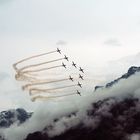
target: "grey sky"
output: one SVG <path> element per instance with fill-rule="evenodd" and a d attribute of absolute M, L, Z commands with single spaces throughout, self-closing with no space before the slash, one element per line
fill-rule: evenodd
<path fill-rule="evenodd" d="M 16 56 L 19 54 L 13 54 L 16 52 L 25 56 L 24 52 L 28 53 L 39 52 L 40 50 L 44 51 L 44 47 L 49 46 L 54 46 L 61 40 L 68 43 L 62 47 L 71 55 L 72 54 L 78 57 L 82 61 L 83 58 L 90 59 L 86 62 L 91 63 L 91 56 L 100 65 L 99 61 L 109 60 L 121 58 L 121 57 L 136 53 L 140 51 L 140 43 L 139 39 L 140 33 L 140 25 L 138 24 L 140 20 L 140 0 L 74 0 L 40 0 L 42 1 L 34 0 L 0 0 L 0 42 L 3 51 L 13 50 L 9 53 Z M 108 44 L 104 45 L 103 43 L 111 39 L 116 39 L 120 43 L 116 43 L 122 45 L 117 48 L 112 45 Z M 81 48 L 81 53 L 77 56 L 78 49 Z M 1 54 L 1 57 L 7 57 L 10 55 Z M 86 55 L 90 57 L 85 57 L 84 51 L 87 51 Z"/>
<path fill-rule="evenodd" d="M 104 45 L 119 46 L 121 46 L 121 42 L 118 42 L 120 41 L 114 38 L 111 38 L 107 40 L 104 42 Z"/>
<path fill-rule="evenodd" d="M 137 25 L 140 19 L 140 10 L 139 8 L 140 4 L 139 0 L 98 0 L 71 0 L 67 1 L 63 0 L 44 0 L 40 1 L 36 0 L 5 0 L 5 2 L 1 0 L 0 11 L 0 17 L 1 21 L 0 24 L 0 32 L 2 36 L 3 34 L 13 36 L 13 35 L 22 37 L 29 36 L 37 36 L 51 35 L 56 34 L 62 36 L 76 36 L 74 37 L 80 36 L 84 37 L 93 36 L 98 36 L 109 35 L 116 36 L 122 34 L 138 32 L 140 29 Z"/>
<path fill-rule="evenodd" d="M 93 89 L 94 84 L 105 81 L 109 74 L 115 75 L 112 73 L 113 66 L 109 66 L 107 70 L 105 69 L 106 61 L 112 60 L 140 52 L 140 11 L 140 0 L 0 0 L 0 66 L 2 74 L 0 77 L 3 80 L 0 89 L 0 110 L 19 107 L 27 108 L 29 110 L 38 110 L 38 115 L 42 115 L 43 110 L 41 110 L 39 105 L 41 104 L 43 109 L 45 103 L 46 110 L 45 119 L 48 114 L 47 110 L 53 112 L 50 109 L 52 106 L 54 113 L 57 109 L 60 112 L 66 110 L 61 108 L 76 104 L 71 103 L 75 98 L 79 107 L 79 96 L 70 98 L 70 102 L 66 101 L 58 104 L 57 103 L 49 102 L 41 103 L 39 102 L 35 104 L 31 102 L 28 93 L 22 92 L 19 84 L 15 80 L 12 64 L 19 60 L 32 55 L 54 50 L 57 45 L 62 45 L 62 51 L 69 56 L 71 60 L 75 62 L 84 69 L 88 77 L 90 77 L 89 84 Z M 117 42 L 121 43 L 121 46 L 115 47 L 109 44 L 104 45 L 104 42 L 113 39 Z M 11 135 L 18 136 L 13 133 L 13 128 L 7 133 L 11 139 Z M 17 126 L 18 131 L 14 131 L 23 134 L 23 130 L 26 131 L 26 129 L 20 129 Z M 125 89 L 128 91 L 131 86 L 136 84 L 132 80 L 132 84 Z M 85 100 L 83 100 L 84 96 L 81 97 L 81 104 L 86 104 Z M 97 97 L 107 96 L 107 94 L 98 94 Z M 88 85 L 87 89 L 87 93 L 91 93 Z M 92 94 L 92 99 L 95 99 L 96 94 Z M 119 95 L 115 92 L 113 92 L 114 95 Z M 38 116 L 34 121 L 38 120 Z M 119 67 L 122 72 L 122 67 Z M 32 128 L 29 122 L 30 127 L 28 129 Z M 5 78 L 7 74 L 8 78 Z M 36 126 L 39 126 L 37 122 Z"/>
<path fill-rule="evenodd" d="M 1 62 L 0 65 L 3 68 L 5 64 L 7 68 L 18 59 L 28 56 L 35 53 L 41 53 L 39 52 L 50 50 L 51 47 L 57 46 L 60 40 L 67 43 L 61 47 L 68 55 L 73 57 L 77 63 L 83 63 L 87 66 L 90 67 L 94 65 L 105 65 L 106 61 L 108 61 L 121 58 L 121 57 L 133 54 L 140 52 L 140 43 L 139 39 L 140 33 L 140 25 L 138 24 L 140 20 L 140 0 L 73 0 L 40 0 L 0 0 L 0 50 L 1 48 L 0 55 L 1 59 L 5 60 L 5 63 Z M 121 46 L 114 47 L 116 43 L 103 45 L 105 41 L 106 42 L 111 39 L 114 39 L 118 41 L 117 44 L 121 44 Z"/>

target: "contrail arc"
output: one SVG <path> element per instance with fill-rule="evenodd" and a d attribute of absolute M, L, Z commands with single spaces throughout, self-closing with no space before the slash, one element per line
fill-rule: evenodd
<path fill-rule="evenodd" d="M 81 97 L 81 93 L 78 89 L 74 93 L 75 88 L 79 89 L 78 87 L 82 88 L 82 84 L 77 79 L 79 78 L 75 73 L 71 73 L 70 72 L 69 77 L 64 77 L 64 74 L 68 74 L 69 70 L 71 70 L 69 65 L 68 62 L 65 64 L 63 59 L 69 61 L 68 57 L 66 55 L 58 57 L 59 56 L 53 57 L 49 57 L 53 55 L 50 55 L 49 54 L 57 53 L 61 54 L 61 49 L 60 51 L 58 47 L 57 50 L 44 53 L 25 58 L 21 60 L 14 64 L 12 65 L 16 72 L 15 75 L 15 79 L 19 81 L 23 81 L 26 82 L 22 87 L 23 90 L 27 90 L 29 93 L 33 102 L 39 99 L 44 100 L 46 100 L 58 98 L 67 96 L 79 94 Z M 76 67 L 76 63 L 75 65 L 74 61 L 72 65 Z M 83 71 L 83 70 L 80 66 L 80 71 L 84 72 Z M 80 75 L 81 80 L 83 77 Z M 45 55 L 48 55 L 48 59 Z M 71 83 L 69 82 L 67 81 L 71 81 Z M 53 75 L 53 77 L 50 76 Z M 57 62 L 55 63 L 52 62 Z M 75 83 L 78 82 L 77 84 Z"/>
<path fill-rule="evenodd" d="M 51 81 L 40 82 L 28 84 L 27 83 L 24 87 L 23 85 L 23 91 L 25 89 L 29 89 L 27 88 L 37 85 L 42 85 L 47 84 L 60 82 L 69 80 L 68 77 L 67 79 L 63 79 Z"/>
<path fill-rule="evenodd" d="M 60 67 L 64 67 L 61 65 L 57 65 L 59 66 L 48 67 L 50 68 L 45 68 L 34 70 L 23 71 L 22 73 L 26 73 L 39 72 L 47 70 L 54 69 Z"/>
<path fill-rule="evenodd" d="M 75 93 L 71 93 L 73 94 L 68 94 L 55 96 L 47 96 L 49 97 L 39 95 L 39 96 L 32 97 L 31 99 L 33 102 L 37 100 L 38 99 L 48 100 L 51 99 L 59 98 L 67 96 L 76 95 Z"/>
<path fill-rule="evenodd" d="M 39 66 L 50 63 L 59 61 L 64 59 L 65 58 L 60 58 L 58 59 L 49 61 L 36 64 L 32 65 L 29 65 L 24 67 L 18 70 L 21 71 L 22 71 L 26 69 Z"/>
<path fill-rule="evenodd" d="M 33 88 L 29 90 L 30 95 L 38 93 L 42 93 L 40 92 L 44 93 L 47 93 L 49 91 L 55 91 L 56 90 L 68 88 L 77 86 L 76 83 L 75 85 L 71 85 L 60 87 L 49 89 L 43 89 Z"/>
<path fill-rule="evenodd" d="M 21 60 L 14 64 L 13 65 L 13 66 L 16 71 L 20 70 L 17 68 L 17 65 L 28 60 L 42 56 L 49 54 L 51 54 L 56 52 L 58 51 L 53 51 L 45 53 L 44 53 L 37 55 L 32 56 Z"/>

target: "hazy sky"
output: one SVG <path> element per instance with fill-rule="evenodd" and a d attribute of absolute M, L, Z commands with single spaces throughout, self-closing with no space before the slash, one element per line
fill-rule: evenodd
<path fill-rule="evenodd" d="M 52 50 L 59 46 L 70 58 L 84 68 L 86 72 L 90 72 L 88 76 L 94 78 L 94 86 L 98 80 L 100 82 L 105 80 L 102 74 L 107 75 L 113 67 L 109 66 L 108 70 L 104 70 L 103 66 L 106 66 L 108 61 L 118 59 L 125 56 L 130 55 L 137 54 L 140 50 L 140 42 L 139 38 L 140 34 L 140 0 L 71 0 L 4 0 L 0 0 L 0 69 L 0 73 L 2 76 L 2 80 L 10 75 L 13 80 L 9 83 L 15 82 L 14 77 L 14 72 L 12 66 L 12 64 L 21 59 L 34 54 L 45 52 Z M 125 71 L 129 68 L 120 67 L 118 74 L 121 71 Z M 5 85 L 8 84 L 6 80 Z M 117 71 L 116 67 L 113 68 Z"/>
<path fill-rule="evenodd" d="M 38 110 L 37 114 L 40 116 L 44 113 L 44 117 L 49 114 L 54 115 L 54 114 L 68 109 L 64 107 L 76 106 L 73 103 L 77 103 L 76 105 L 81 101 L 81 105 L 86 103 L 84 99 L 88 92 L 83 93 L 84 96 L 78 97 L 80 96 L 72 97 L 68 103 L 68 99 L 63 103 L 51 102 L 35 103 L 31 103 L 29 95 L 21 90 L 21 86 L 14 78 L 15 73 L 11 65 L 22 58 L 36 54 L 53 50 L 57 47 L 60 46 L 65 53 L 74 61 L 84 68 L 86 72 L 90 69 L 93 75 L 87 75 L 92 78 L 89 85 L 91 86 L 93 91 L 96 84 L 106 80 L 103 76 L 103 73 L 108 76 L 113 70 L 111 63 L 108 69 L 102 69 L 106 65 L 108 61 L 116 62 L 118 66 L 113 68 L 117 71 L 127 71 L 122 68 L 120 64 L 123 60 L 119 58 L 131 55 L 134 55 L 140 52 L 140 0 L 0 0 L 0 86 L 0 111 L 11 108 L 23 107 L 28 110 Z M 11 135 L 18 136 L 13 133 L 13 129 L 9 129 L 7 133 L 11 139 Z M 135 82 L 133 82 L 127 85 L 130 88 L 124 88 L 127 92 Z M 20 129 L 17 127 L 21 132 L 16 131 L 16 133 L 22 134 L 26 127 Z M 40 108 L 39 104 L 46 107 L 46 112 Z M 36 126 L 38 126 L 38 116 L 35 118 Z M 90 99 L 94 99 L 94 94 L 90 92 L 93 97 Z M 109 78 L 114 80 L 114 75 Z M 112 60 L 118 59 L 121 61 L 114 61 Z M 103 94 L 99 94 L 96 96 L 103 96 Z M 136 57 L 137 62 L 140 57 Z M 112 95 L 112 91 L 108 94 Z M 50 111 L 50 107 L 54 108 Z M 113 93 L 117 95 L 115 91 Z M 52 112 L 48 113 L 48 111 Z"/>
<path fill-rule="evenodd" d="M 0 0 L 0 49 L 6 52 L 8 50 L 22 54 L 24 57 L 27 52 L 32 53 L 28 50 L 32 50 L 32 52 L 47 51 L 48 47 L 56 46 L 56 43 L 60 40 L 67 42 L 63 47 L 70 55 L 72 54 L 78 61 L 78 58 L 82 60 L 84 55 L 86 59 L 85 63 L 86 62 L 92 64 L 96 61 L 97 63 L 102 61 L 116 59 L 127 55 L 136 53 L 140 51 L 140 43 L 139 39 L 140 33 L 140 0 L 74 0 L 10 0 Z M 2 53 L 0 56 L 4 58 L 9 56 L 9 54 L 7 55 Z M 10 55 L 15 55 L 14 53 L 10 52 Z M 80 54 L 77 52 L 80 48 Z"/>

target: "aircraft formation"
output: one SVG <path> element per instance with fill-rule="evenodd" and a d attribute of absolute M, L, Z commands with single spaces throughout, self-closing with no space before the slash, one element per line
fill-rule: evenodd
<path fill-rule="evenodd" d="M 46 100 L 67 96 L 76 95 L 76 94 L 81 96 L 81 90 L 83 87 L 81 81 L 84 80 L 84 69 L 80 67 L 78 67 L 76 63 L 73 61 L 71 62 L 67 56 L 62 54 L 62 52 L 58 47 L 56 50 L 32 56 L 21 60 L 14 64 L 13 63 L 13 67 L 16 71 L 15 78 L 18 81 L 22 81 L 26 82 L 22 87 L 22 89 L 28 91 L 32 101 L 35 101 L 39 99 L 42 100 Z M 55 54 L 56 53 L 64 57 L 59 57 L 59 58 L 46 61 L 42 60 L 44 61 L 38 62 L 39 58 L 44 56 L 49 55 Z M 59 71 L 63 73 L 65 76 L 58 78 L 49 78 L 51 79 L 47 78 L 52 76 L 51 75 L 50 73 L 53 69 L 55 73 L 56 72 Z M 70 68 L 70 66 L 74 68 L 76 72 L 77 68 L 77 72 L 75 74 L 71 73 L 69 66 Z M 47 77 L 42 79 L 40 75 L 43 72 L 48 72 L 48 74 L 43 75 L 43 77 L 47 76 Z M 68 76 L 67 72 L 68 71 L 68 69 L 70 71 Z M 57 65 L 55 64 L 54 66 L 54 63 L 58 63 Z M 66 94 L 61 94 L 63 92 Z M 54 77 L 56 76 L 55 75 L 51 77 Z M 28 61 L 32 60 L 32 62 Z M 58 69 L 62 68 L 61 69 L 61 70 Z M 33 60 L 36 59 L 38 60 Z"/>

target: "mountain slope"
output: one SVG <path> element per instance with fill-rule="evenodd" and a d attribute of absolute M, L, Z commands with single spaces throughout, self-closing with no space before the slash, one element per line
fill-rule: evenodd
<path fill-rule="evenodd" d="M 8 135 L 8 132 L 13 133 L 20 136 L 11 139 L 14 140 L 71 140 L 102 140 L 106 139 L 111 140 L 133 140 L 132 137 L 135 136 L 140 137 L 140 96 L 135 96 L 135 93 L 140 95 L 140 87 L 139 89 L 140 80 L 139 73 L 140 75 L 139 67 L 131 67 L 126 74 L 122 75 L 118 81 L 111 85 L 110 88 L 114 89 L 106 96 L 102 98 L 97 97 L 92 94 L 89 98 L 97 98 L 97 100 L 91 99 L 89 103 L 87 97 L 83 98 L 82 103 L 77 105 L 81 106 L 73 112 L 69 110 L 64 112 L 61 107 L 59 111 L 53 110 L 48 112 L 47 110 L 43 117 L 42 111 L 39 111 L 39 116 L 36 120 L 33 115 L 33 119 L 31 118 L 29 122 L 25 123 L 27 126 L 27 128 L 23 125 L 18 120 L 17 113 L 14 113 L 16 117 L 5 117 L 6 119 L 14 121 L 9 125 L 3 127 L 8 127 L 8 131 L 5 133 L 5 138 L 10 139 L 13 135 Z M 100 92 L 94 92 L 102 96 L 108 94 L 109 90 L 103 90 Z M 23 118 L 29 118 L 24 116 L 32 116 L 31 112 L 26 114 L 23 110 L 22 120 L 25 121 L 27 120 Z M 18 123 L 22 125 L 18 125 L 20 126 L 9 127 L 13 123 Z M 125 86 L 123 82 L 120 82 L 121 79 L 127 79 L 124 82 L 128 83 L 128 86 Z M 10 129 L 16 127 L 18 129 L 14 129 L 19 133 L 15 133 Z M 121 84 L 121 88 L 118 88 L 115 83 Z M 117 92 L 113 93 L 116 89 L 114 88 L 117 87 L 117 91 Z M 23 132 L 27 133 L 22 136 Z M 52 119 L 48 119 L 50 115 Z M 54 116 L 53 112 L 57 113 Z M 34 126 L 29 129 L 27 129 L 31 126 Z M 36 129 L 33 129 L 38 126 L 40 126 Z M 45 111 L 43 107 L 43 114 Z M 43 128 L 41 125 L 43 121 Z M 13 112 L 18 112 L 14 110 Z M 11 114 L 7 116 L 12 116 Z M 133 78 L 128 78 L 131 77 Z M 19 134 L 20 131 L 20 135 Z"/>
<path fill-rule="evenodd" d="M 24 109 L 20 108 L 16 109 L 12 109 L 7 111 L 2 111 L 0 114 L 0 128 L 4 128 L 9 127 L 13 124 L 16 123 L 21 124 L 25 122 L 25 121 L 31 117 L 32 113 L 27 113 Z"/>
<path fill-rule="evenodd" d="M 62 126 L 57 127 L 62 118 L 55 120 L 52 126 L 47 126 L 44 129 L 34 133 L 29 134 L 25 140 L 105 140 L 103 139 L 112 140 L 132 140 L 135 135 L 138 139 L 135 140 L 139 140 L 140 138 L 140 99 L 139 97 L 135 97 L 135 90 L 130 93 L 130 91 L 125 90 L 127 96 L 123 97 L 109 97 L 103 100 L 100 100 L 94 103 L 92 103 L 92 107 L 91 108 L 87 110 L 86 115 L 83 119 L 84 120 L 80 120 L 78 124 L 73 126 L 74 127 L 68 127 L 69 125 L 68 123 L 64 122 L 64 127 L 69 128 L 59 134 L 51 136 L 50 135 L 50 131 L 57 131 L 56 128 L 60 129 L 61 127 Z M 124 79 L 128 80 L 129 78 L 130 77 L 140 72 L 140 67 L 134 67 L 134 66 L 129 69 L 127 73 L 123 75 L 119 78 L 105 85 L 104 88 L 110 88 L 116 84 L 120 82 L 120 80 Z M 71 114 L 68 115 L 70 116 L 64 116 L 65 119 L 70 119 L 72 115 L 73 116 L 78 116 L 76 111 L 75 113 Z M 121 91 L 123 89 L 119 89 L 117 92 Z M 128 96 L 127 94 L 128 91 Z"/>
<path fill-rule="evenodd" d="M 134 66 L 130 67 L 127 73 L 116 79 L 108 83 L 104 86 L 97 86 L 95 87 L 95 91 L 98 89 L 103 88 L 107 88 L 111 87 L 115 84 L 119 82 L 120 80 L 129 78 L 130 77 L 136 73 L 136 72 L 140 72 L 140 67 L 139 67 Z"/>
<path fill-rule="evenodd" d="M 50 138 L 44 131 L 40 132 L 36 132 L 28 135 L 29 136 L 25 139 L 28 140 L 104 140 L 105 138 L 108 140 L 125 140 L 133 134 L 138 133 L 140 133 L 140 110 L 139 108 L 140 104 L 140 100 L 133 97 L 128 98 L 124 99 L 126 100 L 118 101 L 114 98 L 112 98 L 97 102 L 92 104 L 93 108 L 90 110 L 88 110 L 88 116 L 89 116 L 94 119 L 90 121 L 92 125 L 89 127 L 84 127 L 86 126 L 82 124 L 82 122 L 78 125 L 57 136 Z M 94 124 L 96 118 L 96 123 L 98 123 L 97 127 L 95 128 Z"/>

